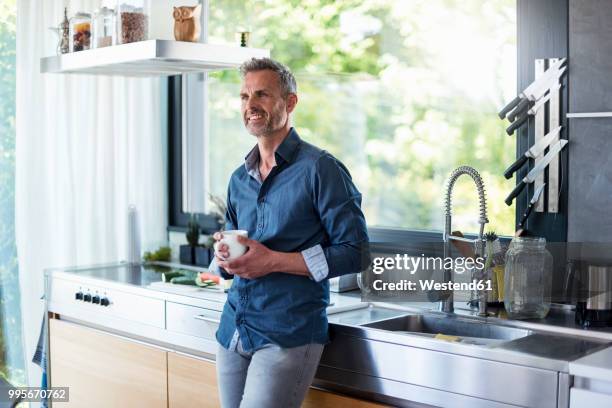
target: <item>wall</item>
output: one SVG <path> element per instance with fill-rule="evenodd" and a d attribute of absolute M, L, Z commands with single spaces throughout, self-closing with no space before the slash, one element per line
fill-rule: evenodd
<path fill-rule="evenodd" d="M 612 242 L 612 117 L 599 119 L 570 119 L 569 188 L 568 217 L 568 242 L 596 242 L 605 243 Z M 612 4 L 611 0 L 569 0 L 569 70 L 570 74 L 569 89 L 569 112 L 589 112 L 612 111 Z"/>

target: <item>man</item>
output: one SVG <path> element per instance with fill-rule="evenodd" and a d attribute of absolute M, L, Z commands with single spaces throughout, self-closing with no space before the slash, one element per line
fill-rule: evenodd
<path fill-rule="evenodd" d="M 237 229 L 247 230 L 249 238 L 238 238 L 249 248 L 244 255 L 231 261 L 225 261 L 229 255 L 227 245 L 220 243 L 211 269 L 222 268 L 234 277 L 218 330 L 217 372 L 221 401 L 223 408 L 244 407 L 299 407 L 314 377 L 324 345 L 328 341 L 326 309 L 329 302 L 329 278 L 359 271 L 367 253 L 368 239 L 365 220 L 360 207 L 361 195 L 352 182 L 348 170 L 330 154 L 302 140 L 291 126 L 290 118 L 298 101 L 295 79 L 286 66 L 267 58 L 250 60 L 242 65 L 241 112 L 246 129 L 257 138 L 257 144 L 245 158 L 245 162 L 231 176 L 227 197 L 226 230 Z M 215 240 L 222 240 L 222 233 L 215 233 Z"/>

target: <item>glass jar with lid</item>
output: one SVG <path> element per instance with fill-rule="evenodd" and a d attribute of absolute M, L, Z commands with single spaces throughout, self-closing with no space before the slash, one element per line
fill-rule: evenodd
<path fill-rule="evenodd" d="M 117 43 L 122 44 L 147 40 L 149 35 L 150 0 L 119 0 L 116 7 L 117 33 Z"/>
<path fill-rule="evenodd" d="M 70 20 L 70 52 L 76 52 L 90 49 L 91 31 L 91 16 L 89 13 L 77 12 Z"/>
<path fill-rule="evenodd" d="M 116 31 L 115 14 L 113 9 L 106 7 L 102 7 L 93 13 L 93 42 L 92 44 L 93 48 L 100 48 L 114 45 L 116 37 L 115 35 Z"/>
<path fill-rule="evenodd" d="M 512 241 L 506 256 L 504 283 L 504 305 L 509 317 L 517 319 L 544 318 L 549 312 L 551 301 L 553 257 L 546 248 L 546 239 L 536 237 L 515 237 Z"/>

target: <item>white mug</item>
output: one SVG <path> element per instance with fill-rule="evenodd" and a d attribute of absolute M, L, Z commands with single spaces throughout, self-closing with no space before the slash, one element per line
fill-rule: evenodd
<path fill-rule="evenodd" d="M 244 237 L 248 237 L 248 231 L 244 230 L 230 230 L 226 231 L 222 231 L 223 238 L 215 243 L 214 246 L 215 253 L 217 254 L 219 245 L 224 243 L 228 247 L 227 251 L 230 255 L 224 260 L 230 261 L 235 259 L 243 255 L 246 251 L 247 247 L 243 244 L 238 241 L 237 236 L 239 235 Z"/>

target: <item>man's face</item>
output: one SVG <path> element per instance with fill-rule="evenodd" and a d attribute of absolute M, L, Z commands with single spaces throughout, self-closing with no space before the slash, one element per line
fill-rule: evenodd
<path fill-rule="evenodd" d="M 255 136 L 268 136 L 281 129 L 287 124 L 289 114 L 293 109 L 294 104 L 288 108 L 287 99 L 283 97 L 278 76 L 274 71 L 267 70 L 249 72 L 245 75 L 240 94 L 241 98 L 241 110 L 245 126 L 250 133 Z"/>

